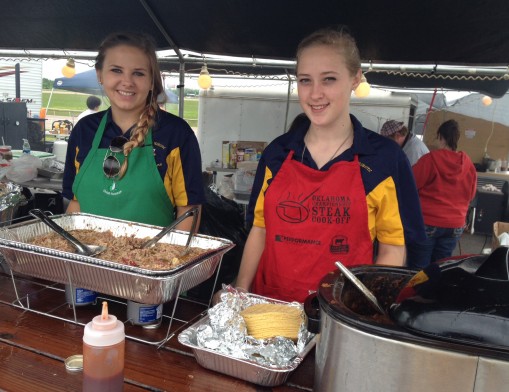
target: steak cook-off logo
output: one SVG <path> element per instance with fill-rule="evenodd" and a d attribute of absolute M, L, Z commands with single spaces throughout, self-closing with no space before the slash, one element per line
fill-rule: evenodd
<path fill-rule="evenodd" d="M 293 200 L 289 198 L 278 203 L 276 207 L 276 211 L 279 218 L 288 223 L 301 223 L 309 219 L 312 223 L 323 224 L 345 224 L 349 223 L 351 218 L 350 214 L 351 200 L 349 196 L 343 195 L 324 195 L 316 194 L 317 189 L 300 200 Z"/>

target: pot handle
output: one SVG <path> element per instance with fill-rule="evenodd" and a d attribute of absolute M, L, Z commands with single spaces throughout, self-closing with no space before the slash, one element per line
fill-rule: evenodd
<path fill-rule="evenodd" d="M 319 303 L 316 292 L 307 296 L 304 302 L 304 311 L 307 317 L 307 328 L 309 332 L 316 334 L 320 332 L 320 308 Z"/>

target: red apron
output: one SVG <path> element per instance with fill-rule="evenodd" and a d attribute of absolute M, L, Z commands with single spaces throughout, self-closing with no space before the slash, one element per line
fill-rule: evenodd
<path fill-rule="evenodd" d="M 265 296 L 282 300 L 303 302 L 310 292 L 316 291 L 319 282 L 324 275 L 336 269 L 335 263 L 336 259 L 348 266 L 373 263 L 373 245 L 368 226 L 367 202 L 358 159 L 356 154 L 353 162 L 341 161 L 335 163 L 326 171 L 316 170 L 292 159 L 294 151 L 291 151 L 283 163 L 277 175 L 267 189 L 264 207 L 266 231 L 265 249 L 261 257 L 252 288 L 252 292 Z"/>

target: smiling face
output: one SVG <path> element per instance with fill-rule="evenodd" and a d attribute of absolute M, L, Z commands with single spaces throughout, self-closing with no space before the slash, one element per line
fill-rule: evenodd
<path fill-rule="evenodd" d="M 352 76 L 346 65 L 344 57 L 338 50 L 328 45 L 314 45 L 303 49 L 299 55 L 297 73 L 298 94 L 301 106 L 313 125 L 326 128 L 349 120 L 349 105 L 351 93 L 360 82 L 361 70 Z"/>
<path fill-rule="evenodd" d="M 102 84 L 104 91 L 109 98 L 114 118 L 117 117 L 129 118 L 134 122 L 138 120 L 139 116 L 147 105 L 147 98 L 152 88 L 152 77 L 150 61 L 147 55 L 140 49 L 132 46 L 124 45 L 120 45 L 108 49 L 105 53 L 104 61 L 100 70 L 97 70 L 97 77 Z"/>

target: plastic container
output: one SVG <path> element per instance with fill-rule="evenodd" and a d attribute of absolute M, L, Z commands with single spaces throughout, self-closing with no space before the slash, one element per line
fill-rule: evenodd
<path fill-rule="evenodd" d="M 499 172 L 501 171 L 502 161 L 501 159 L 497 159 L 495 162 L 495 172 Z"/>
<path fill-rule="evenodd" d="M 508 161 L 506 160 L 502 160 L 501 165 L 501 171 L 507 171 L 508 169 Z"/>
<path fill-rule="evenodd" d="M 103 302 L 103 307 L 102 314 L 93 318 L 94 319 L 85 326 L 83 340 L 83 392 L 109 392 L 122 391 L 124 383 L 124 367 L 125 337 L 124 324 L 117 320 L 116 316 L 108 314 L 108 309 L 107 302 Z"/>
<path fill-rule="evenodd" d="M 28 139 L 21 139 L 23 140 L 22 153 L 25 154 L 30 154 L 31 152 L 31 147 L 28 141 Z"/>
<path fill-rule="evenodd" d="M 0 154 L 2 157 L 4 159 L 8 161 L 12 160 L 13 158 L 13 156 L 11 146 L 7 145 L 3 145 L 1 146 L 0 147 Z"/>

